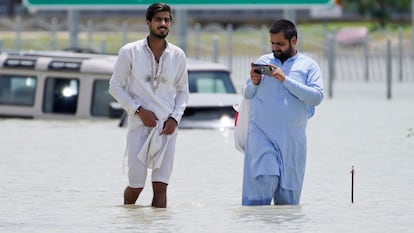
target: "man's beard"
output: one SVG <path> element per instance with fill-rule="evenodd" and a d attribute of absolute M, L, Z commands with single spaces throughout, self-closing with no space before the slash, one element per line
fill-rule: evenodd
<path fill-rule="evenodd" d="M 168 31 L 169 33 L 168 29 L 164 28 L 167 30 L 163 33 L 157 33 L 153 30 L 150 31 L 151 34 L 157 38 L 162 39 L 166 38 L 168 35 Z"/>
<path fill-rule="evenodd" d="M 274 57 L 280 60 L 281 60 L 282 63 L 292 56 L 293 52 L 293 49 L 290 43 L 289 44 L 289 48 L 284 51 L 280 50 L 279 51 L 274 50 L 272 51 L 274 55 Z M 278 52 L 279 54 L 280 55 L 275 54 Z"/>

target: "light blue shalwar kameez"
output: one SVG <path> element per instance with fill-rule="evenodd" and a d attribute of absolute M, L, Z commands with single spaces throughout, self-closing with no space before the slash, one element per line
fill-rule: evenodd
<path fill-rule="evenodd" d="M 254 85 L 249 78 L 243 90 L 243 96 L 250 100 L 249 126 L 245 154 L 242 199 L 242 205 L 270 205 L 273 199 L 274 204 L 299 204 L 305 169 L 307 148 L 306 129 L 308 119 L 314 115 L 315 107 L 323 100 L 323 83 L 319 66 L 314 60 L 300 52 L 283 63 L 274 57 L 273 53 L 262 56 L 255 62 L 261 64 L 273 64 L 281 68 L 287 77 L 283 83 L 272 77 L 264 75 L 259 85 Z"/>

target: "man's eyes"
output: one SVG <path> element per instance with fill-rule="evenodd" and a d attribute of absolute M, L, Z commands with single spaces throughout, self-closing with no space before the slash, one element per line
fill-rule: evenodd
<path fill-rule="evenodd" d="M 160 22 L 165 21 L 167 23 L 171 22 L 171 19 L 166 17 L 166 18 L 159 17 L 155 17 L 154 19 L 156 22 Z"/>
<path fill-rule="evenodd" d="M 284 46 L 285 44 L 286 43 L 275 42 L 271 42 L 272 45 L 280 46 Z"/>

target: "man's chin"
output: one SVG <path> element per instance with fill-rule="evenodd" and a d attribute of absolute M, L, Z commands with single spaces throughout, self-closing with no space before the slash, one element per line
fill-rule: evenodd
<path fill-rule="evenodd" d="M 280 56 L 278 56 L 274 54 L 274 57 L 280 60 L 284 57 L 279 55 Z"/>
<path fill-rule="evenodd" d="M 279 58 L 283 56 L 283 54 L 279 52 L 273 52 L 273 54 L 275 58 Z"/>
<path fill-rule="evenodd" d="M 161 34 L 155 34 L 156 37 L 160 39 L 163 39 L 167 37 L 168 33 L 162 34 L 164 33 L 159 33 Z"/>

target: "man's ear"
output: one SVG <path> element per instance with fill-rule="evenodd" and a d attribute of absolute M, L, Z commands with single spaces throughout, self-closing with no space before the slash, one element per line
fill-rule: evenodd
<path fill-rule="evenodd" d="M 291 38 L 291 44 L 296 46 L 297 42 L 297 37 L 295 36 Z"/>

